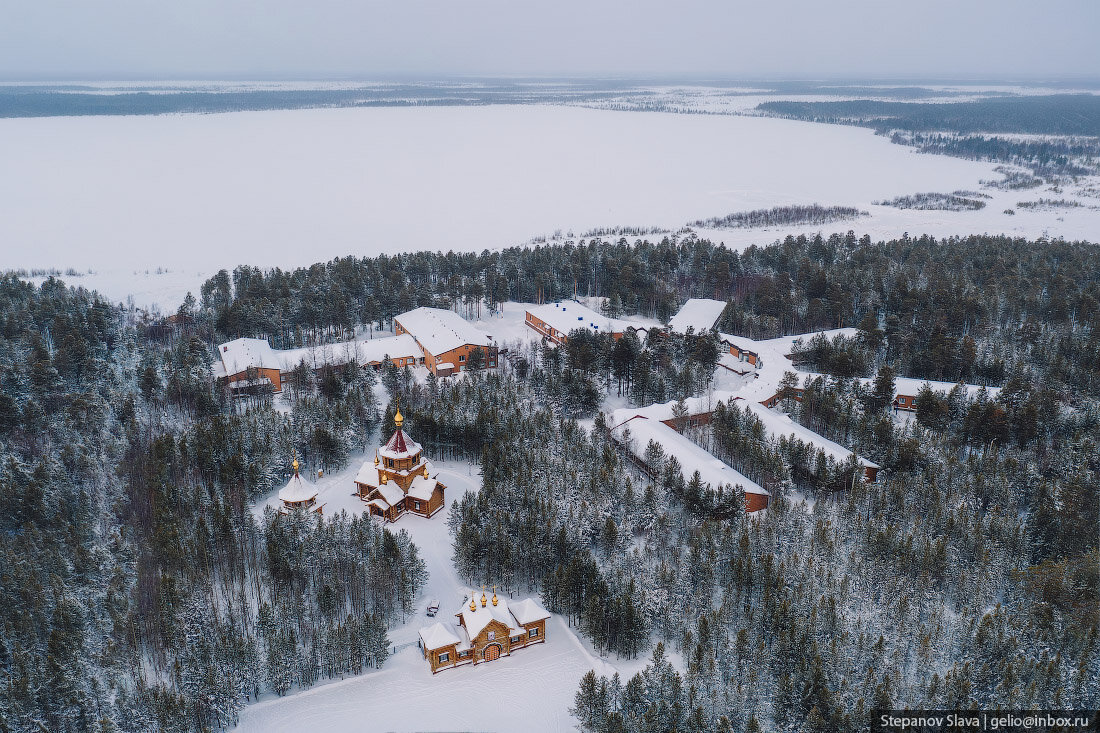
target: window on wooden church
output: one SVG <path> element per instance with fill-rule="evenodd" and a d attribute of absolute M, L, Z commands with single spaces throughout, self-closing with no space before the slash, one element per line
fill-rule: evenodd
<path fill-rule="evenodd" d="M 441 663 L 449 661 L 449 653 L 441 653 L 439 656 L 439 662 Z"/>
<path fill-rule="evenodd" d="M 538 629 L 537 627 L 529 630 L 528 635 L 530 637 L 537 637 L 538 633 Z"/>
<path fill-rule="evenodd" d="M 465 362 L 466 360 L 466 359 L 465 355 L 460 355 L 459 358 L 459 362 Z"/>
<path fill-rule="evenodd" d="M 414 508 L 419 511 L 421 508 L 421 503 L 418 501 L 414 501 Z"/>
<path fill-rule="evenodd" d="M 495 632 L 493 631 L 489 631 L 487 636 L 488 640 L 495 640 Z"/>

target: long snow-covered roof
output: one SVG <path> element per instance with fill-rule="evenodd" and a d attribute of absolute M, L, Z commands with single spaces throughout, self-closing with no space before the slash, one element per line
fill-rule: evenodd
<path fill-rule="evenodd" d="M 841 328 L 798 334 L 755 342 L 763 347 L 772 349 L 785 356 L 791 354 L 797 341 L 804 345 L 808 344 L 811 339 L 818 335 L 822 335 L 831 340 L 837 336 L 853 337 L 859 334 L 859 329 L 852 327 Z"/>
<path fill-rule="evenodd" d="M 493 343 L 488 335 L 475 327 L 453 311 L 426 307 L 421 307 L 399 315 L 394 318 L 423 348 L 435 357 L 464 345 L 489 346 Z"/>
<path fill-rule="evenodd" d="M 656 403 L 643 407 L 618 409 L 613 412 L 612 421 L 616 425 L 636 416 L 642 416 L 656 420 L 663 421 L 672 419 L 677 401 L 673 400 L 663 403 Z M 687 410 L 687 415 L 696 415 L 712 412 L 717 405 L 737 396 L 737 392 L 726 390 L 715 390 L 704 395 L 685 399 L 684 404 Z"/>
<path fill-rule="evenodd" d="M 250 367 L 277 369 L 286 373 L 305 361 L 312 369 L 327 365 L 341 365 L 354 361 L 361 365 L 380 363 L 388 356 L 392 360 L 403 358 L 421 358 L 423 353 L 411 336 L 403 335 L 355 341 L 346 341 L 300 348 L 281 350 L 273 349 L 265 339 L 242 338 L 221 344 L 218 348 L 221 368 L 214 366 L 215 376 L 233 375 L 245 371 Z"/>
<path fill-rule="evenodd" d="M 762 349 L 761 342 L 745 337 L 732 335 L 723 333 L 719 333 L 719 340 L 727 344 L 737 346 L 737 348 L 743 351 L 748 351 L 759 354 Z"/>
<path fill-rule="evenodd" d="M 738 404 L 758 418 L 769 435 L 776 438 L 793 436 L 800 441 L 822 450 L 826 456 L 838 462 L 843 462 L 854 454 L 851 450 L 795 422 L 787 415 L 776 412 L 757 402 L 739 400 Z M 872 468 L 879 468 L 878 464 L 857 456 L 860 466 Z"/>
<path fill-rule="evenodd" d="M 627 329 L 637 325 L 620 319 L 609 318 L 576 301 L 567 300 L 529 307 L 527 312 L 563 335 L 568 335 L 572 330 L 582 329 L 602 333 L 624 333 Z"/>
<path fill-rule="evenodd" d="M 685 333 L 690 326 L 696 333 L 704 332 L 715 327 L 726 306 L 726 302 L 710 299 L 693 298 L 686 301 L 677 313 L 669 322 L 668 327 L 675 333 Z"/>
<path fill-rule="evenodd" d="M 950 393 L 959 384 L 943 381 L 925 380 L 903 377 L 897 377 L 895 381 L 895 395 L 902 395 L 917 396 L 922 390 L 923 386 L 927 384 L 933 392 Z M 984 387 L 980 385 L 963 383 L 962 387 L 968 399 L 975 399 L 981 390 L 985 389 L 989 397 L 993 398 L 1001 391 L 1001 387 Z M 868 379 L 868 383 L 873 383 L 874 379 Z"/>
<path fill-rule="evenodd" d="M 326 365 L 341 365 L 354 361 L 361 365 L 380 363 L 388 356 L 392 360 L 403 358 L 421 358 L 422 353 L 413 338 L 406 334 L 392 336 L 356 341 L 347 341 L 308 347 L 276 351 L 277 356 L 281 360 L 283 371 L 289 371 L 303 361 L 314 368 Z"/>
<path fill-rule="evenodd" d="M 820 435 L 791 420 L 788 416 L 768 409 L 754 400 L 739 399 L 736 391 L 718 390 L 702 396 L 689 398 L 683 402 L 689 416 L 711 413 L 719 404 L 735 398 L 740 407 L 759 417 L 768 433 L 776 437 L 794 435 L 801 441 L 818 447 L 839 462 L 847 459 L 852 452 L 843 446 Z M 614 411 L 612 421 L 617 424 L 636 416 L 643 416 L 650 419 L 664 421 L 673 419 L 676 400 L 663 403 L 658 403 L 640 408 L 626 408 Z M 859 457 L 861 465 L 872 467 L 879 467 L 872 462 Z"/>
<path fill-rule="evenodd" d="M 646 448 L 651 440 L 663 447 L 666 456 L 675 456 L 681 465 L 685 480 L 689 480 L 695 471 L 699 471 L 702 481 L 714 488 L 724 485 L 741 486 L 746 494 L 768 495 L 769 492 L 670 427 L 655 419 L 636 414 L 630 414 L 631 410 L 618 410 L 614 412 L 616 424 L 611 433 L 621 440 L 628 429 L 630 434 L 630 449 L 638 458 L 643 459 Z M 627 417 L 622 422 L 619 417 Z"/>
<path fill-rule="evenodd" d="M 266 339 L 246 338 L 239 338 L 222 344 L 218 348 L 218 353 L 227 374 L 231 376 L 251 368 L 258 368 L 281 369 L 281 361 Z"/>
<path fill-rule="evenodd" d="M 934 393 L 949 394 L 955 387 L 960 386 L 968 400 L 976 399 L 981 390 L 985 390 L 989 398 L 994 398 L 1001 391 L 1001 387 L 931 380 L 903 377 L 895 377 L 895 395 L 917 396 L 926 384 Z M 838 380 L 839 378 L 821 373 L 807 372 L 798 372 L 799 385 L 803 385 L 808 380 L 823 378 L 828 382 Z M 854 379 L 866 387 L 874 387 L 875 377 L 862 377 Z"/>

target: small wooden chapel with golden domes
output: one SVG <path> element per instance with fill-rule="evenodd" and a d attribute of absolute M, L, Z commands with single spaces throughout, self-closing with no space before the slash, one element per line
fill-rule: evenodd
<path fill-rule="evenodd" d="M 292 464 L 293 474 L 288 482 L 278 493 L 278 497 L 283 504 L 278 511 L 282 514 L 288 514 L 292 511 L 298 510 L 322 513 L 322 505 L 316 503 L 318 492 L 315 486 L 301 478 L 299 474 L 299 462 L 295 456 Z"/>
<path fill-rule="evenodd" d="M 372 516 L 377 516 L 388 522 L 396 521 L 407 513 L 430 517 L 443 508 L 445 487 L 434 474 L 432 465 L 423 455 L 422 447 L 404 432 L 402 415 L 399 406 L 394 417 L 396 430 L 387 443 L 377 449 L 373 462 L 366 461 L 355 478 L 357 494 L 366 504 Z"/>

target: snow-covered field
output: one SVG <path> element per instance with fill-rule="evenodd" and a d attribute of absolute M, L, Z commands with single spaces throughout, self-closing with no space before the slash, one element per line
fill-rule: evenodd
<path fill-rule="evenodd" d="M 490 663 L 445 670 L 434 676 L 416 646 L 402 650 L 378 671 L 321 686 L 283 698 L 259 702 L 244 709 L 238 729 L 241 733 L 290 733 L 313 730 L 329 733 L 361 733 L 367 731 L 521 731 L 555 733 L 574 729 L 575 723 L 568 711 L 581 677 L 592 668 L 601 674 L 612 674 L 614 670 L 588 653 L 559 616 L 548 621 L 546 642 Z"/>
<path fill-rule="evenodd" d="M 524 243 L 537 236 L 615 226 L 679 228 L 691 220 L 777 205 L 810 204 L 859 206 L 872 214 L 858 221 L 792 231 L 848 230 L 879 236 L 989 232 L 1093 238 L 1100 229 L 1100 211 L 1086 207 L 1071 210 L 1002 212 L 1020 200 L 1052 196 L 1041 189 L 1024 192 L 986 191 L 995 197 L 977 212 L 906 211 L 870 205 L 872 201 L 925 191 L 977 190 L 981 179 L 999 179 L 992 165 L 914 152 L 863 129 L 767 118 L 612 111 L 545 105 L 510 106 L 325 109 L 195 115 L 71 117 L 0 120 L 0 268 L 72 268 L 89 274 L 68 278 L 123 302 L 131 294 L 138 304 L 170 310 L 219 268 L 246 265 L 293 267 L 344 255 L 431 249 L 479 250 Z M 733 246 L 770 242 L 792 229 L 705 232 Z"/>

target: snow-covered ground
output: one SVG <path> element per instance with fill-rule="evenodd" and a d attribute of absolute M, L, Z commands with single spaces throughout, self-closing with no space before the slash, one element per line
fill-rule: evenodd
<path fill-rule="evenodd" d="M 314 730 L 329 733 L 360 733 L 366 731 L 522 731 L 556 733 L 574 729 L 575 723 L 569 713 L 581 676 L 591 669 L 606 675 L 614 671 L 602 661 L 592 657 L 558 615 L 548 621 L 546 642 L 489 663 L 446 670 L 434 675 L 416 647 L 404 648 L 378 671 L 327 684 L 282 698 L 261 701 L 244 709 L 237 730 L 243 733 L 287 733 Z"/>
<path fill-rule="evenodd" d="M 486 664 L 449 669 L 434 675 L 415 644 L 418 629 L 458 610 L 466 587 L 454 571 L 445 511 L 429 519 L 406 515 L 390 528 L 408 531 L 420 550 L 430 576 L 413 616 L 389 632 L 390 643 L 398 647 L 412 641 L 388 660 L 381 669 L 299 691 L 282 698 L 268 695 L 243 710 L 238 731 L 262 733 L 316 729 L 328 732 L 458 730 L 554 732 L 573 729 L 569 711 L 581 676 L 593 668 L 600 674 L 630 676 L 645 665 L 645 656 L 634 660 L 602 659 L 556 614 L 548 622 L 546 642 Z M 316 481 L 326 516 L 342 511 L 361 513 L 364 505 L 353 493 L 353 479 L 363 460 L 371 460 L 373 453 L 369 452 L 353 459 L 347 468 Z M 477 492 L 481 482 L 478 466 L 464 461 L 435 461 L 440 478 L 447 486 L 447 506 L 469 492 Z M 425 611 L 427 598 L 441 600 L 440 617 L 430 620 Z M 252 507 L 255 514 L 261 516 L 265 505 L 278 506 L 274 493 Z"/>
<path fill-rule="evenodd" d="M 537 236 L 609 226 L 680 227 L 689 221 L 775 205 L 810 204 L 857 206 L 871 217 L 819 227 L 704 232 L 732 246 L 770 242 L 790 231 L 847 230 L 879 236 L 996 232 L 1088 238 L 1100 230 L 1100 212 L 1092 208 L 1002 214 L 1021 200 L 1053 196 L 1042 189 L 1020 192 L 986 191 L 994 197 L 983 210 L 960 212 L 901 210 L 870 205 L 872 201 L 925 191 L 977 190 L 981 179 L 1000 179 L 990 164 L 916 153 L 863 129 L 769 118 L 611 111 L 547 105 L 510 106 L 324 109 L 194 115 L 71 117 L 0 120 L 0 268 L 73 268 L 87 274 L 71 278 L 114 299 L 170 310 L 214 272 L 240 264 L 291 267 L 342 256 L 409 250 L 479 250 L 524 243 Z"/>

